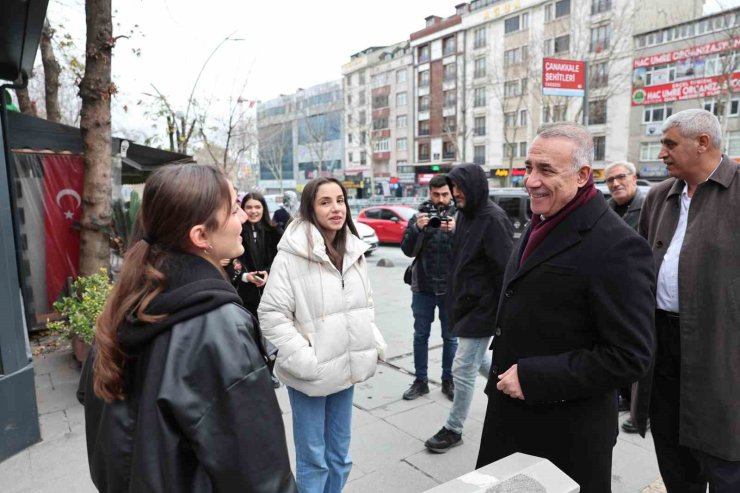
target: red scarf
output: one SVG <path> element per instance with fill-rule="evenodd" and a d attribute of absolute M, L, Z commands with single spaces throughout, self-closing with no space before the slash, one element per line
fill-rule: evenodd
<path fill-rule="evenodd" d="M 549 233 L 574 210 L 587 202 L 597 194 L 592 174 L 590 174 L 587 182 L 583 187 L 579 188 L 574 198 L 553 216 L 543 220 L 539 214 L 533 214 L 530 233 L 519 263 L 520 268 L 528 257 L 542 242 Z"/>

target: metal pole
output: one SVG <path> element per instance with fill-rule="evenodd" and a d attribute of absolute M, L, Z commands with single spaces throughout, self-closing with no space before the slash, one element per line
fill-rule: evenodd
<path fill-rule="evenodd" d="M 584 61 L 584 84 L 583 107 L 583 125 L 588 127 L 589 105 L 589 85 L 588 81 L 589 77 L 588 66 L 588 61 Z"/>

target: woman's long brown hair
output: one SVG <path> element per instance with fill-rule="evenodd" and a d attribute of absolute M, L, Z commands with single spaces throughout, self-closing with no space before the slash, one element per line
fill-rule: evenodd
<path fill-rule="evenodd" d="M 300 213 L 301 218 L 311 223 L 320 231 L 325 242 L 327 254 L 334 265 L 341 270 L 342 262 L 346 250 L 347 238 L 347 230 L 359 237 L 355 226 L 352 219 L 347 198 L 347 193 L 345 188 L 337 179 L 328 177 L 321 177 L 309 181 L 305 186 L 301 194 Z M 314 203 L 320 186 L 333 183 L 339 186 L 344 197 L 346 212 L 345 227 L 340 230 L 336 234 L 333 242 L 329 242 L 321 227 L 319 226 L 314 209 Z M 311 245 L 311 237 L 309 232 L 309 245 Z"/>
<path fill-rule="evenodd" d="M 124 399 L 124 366 L 126 357 L 118 343 L 118 332 L 126 317 L 133 315 L 143 322 L 154 322 L 162 319 L 165 315 L 159 314 L 155 316 L 146 313 L 146 309 L 154 298 L 164 289 L 167 281 L 162 268 L 168 257 L 173 253 L 191 251 L 193 247 L 189 239 L 189 233 L 192 227 L 203 224 L 209 232 L 220 228 L 218 215 L 224 208 L 228 212 L 231 206 L 231 187 L 225 175 L 215 167 L 190 163 L 164 166 L 151 175 L 145 185 L 134 238 L 126 253 L 121 271 L 96 325 L 95 341 L 96 353 L 93 369 L 95 394 L 107 402 Z"/>

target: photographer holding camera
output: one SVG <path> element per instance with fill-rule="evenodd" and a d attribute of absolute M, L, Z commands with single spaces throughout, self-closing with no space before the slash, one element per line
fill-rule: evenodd
<path fill-rule="evenodd" d="M 457 346 L 457 339 L 451 335 L 450 331 L 445 303 L 449 256 L 455 224 L 455 208 L 452 202 L 452 195 L 445 176 L 441 174 L 433 177 L 429 184 L 431 199 L 420 206 L 419 211 L 409 222 L 401 244 L 402 251 L 408 256 L 414 258 L 411 268 L 411 280 L 405 279 L 412 287 L 412 310 L 414 318 L 414 353 L 415 381 L 403 395 L 405 400 L 413 400 L 429 392 L 427 371 L 428 367 L 428 342 L 435 311 L 437 306 L 443 341 L 442 368 L 442 392 L 452 401 L 454 396 L 454 385 L 451 369 Z"/>

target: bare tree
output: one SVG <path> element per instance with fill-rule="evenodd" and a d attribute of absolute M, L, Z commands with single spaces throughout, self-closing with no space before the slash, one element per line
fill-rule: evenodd
<path fill-rule="evenodd" d="M 19 107 L 20 111 L 24 114 L 32 116 L 37 116 L 37 113 L 35 105 L 30 96 L 28 86 L 26 83 L 23 88 L 19 89 L 15 89 L 16 95 L 18 99 Z M 29 78 L 33 78 L 33 70 L 29 77 Z"/>
<path fill-rule="evenodd" d="M 60 83 L 59 79 L 61 70 L 52 46 L 52 39 L 54 35 L 54 31 L 51 27 L 48 19 L 45 19 L 40 42 L 40 47 L 41 57 L 44 69 L 45 102 L 46 108 L 47 120 L 57 122 L 61 122 L 61 115 L 59 103 L 59 93 Z"/>
<path fill-rule="evenodd" d="M 280 185 L 280 193 L 284 193 L 284 187 L 283 182 L 284 176 L 283 169 L 284 171 L 283 162 L 286 156 L 286 150 L 288 146 L 292 146 L 291 130 L 290 123 L 276 123 L 259 129 L 259 159 L 260 165 L 268 169 L 275 179 L 279 181 Z"/>
<path fill-rule="evenodd" d="M 108 267 L 110 259 L 109 234 L 112 219 L 111 198 L 111 97 L 117 91 L 111 79 L 111 63 L 112 49 L 115 43 L 112 32 L 112 23 L 111 0 L 86 0 L 86 20 L 87 28 L 85 73 L 80 85 L 80 95 L 82 99 L 81 122 L 85 172 L 83 198 L 83 211 L 81 222 L 80 275 L 91 275 L 103 267 Z"/>

